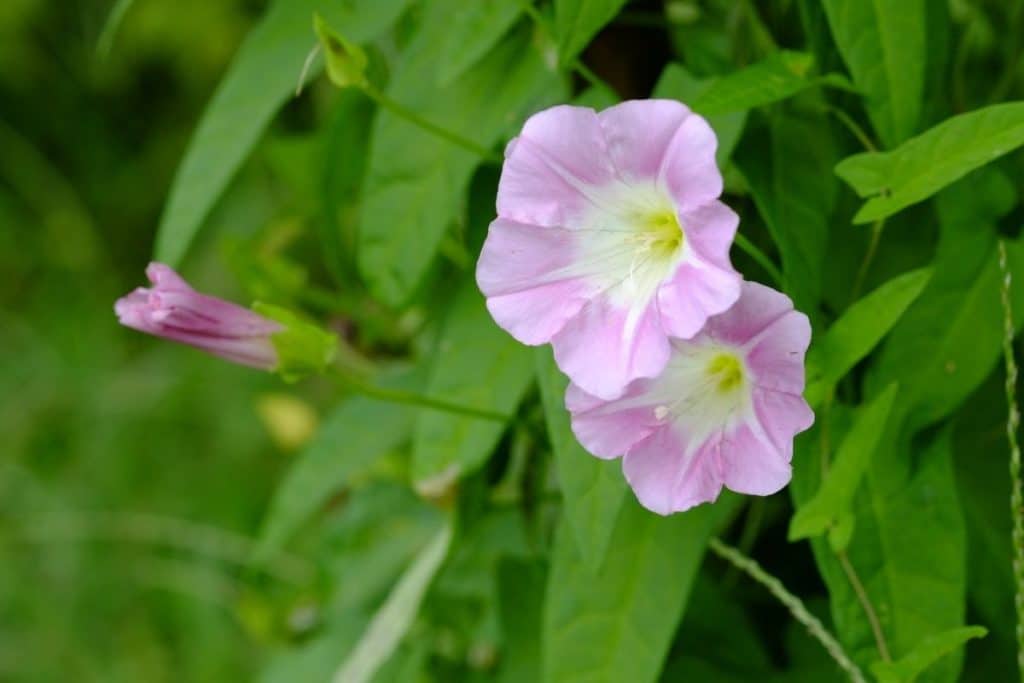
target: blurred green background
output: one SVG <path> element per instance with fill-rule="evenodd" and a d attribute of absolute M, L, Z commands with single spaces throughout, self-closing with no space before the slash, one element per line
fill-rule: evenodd
<path fill-rule="evenodd" d="M 239 563 L 290 453 L 272 440 L 259 411 L 280 389 L 278 380 L 119 328 L 111 307 L 115 298 L 142 283 L 156 224 L 176 165 L 211 92 L 263 3 L 243 0 L 140 2 L 127 13 L 108 53 L 98 53 L 97 44 L 111 5 L 107 1 L 3 0 L 0 9 L 0 327 L 0 680 L 53 681 L 224 681 L 249 679 L 261 663 L 261 601 L 288 581 L 240 570 Z M 248 229 L 288 219 L 290 194 L 257 157 L 233 191 L 263 198 L 259 201 L 225 202 L 212 221 Z M 187 271 L 201 287 L 239 296 L 237 281 L 225 272 L 216 242 L 199 245 Z"/>

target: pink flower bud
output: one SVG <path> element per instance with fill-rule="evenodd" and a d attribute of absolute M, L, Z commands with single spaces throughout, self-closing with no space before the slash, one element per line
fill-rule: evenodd
<path fill-rule="evenodd" d="M 284 329 L 281 324 L 230 302 L 196 292 L 170 266 L 153 262 L 145 270 L 153 288 L 138 288 L 116 302 L 115 311 L 121 324 L 146 333 L 190 345 L 236 363 L 264 370 L 274 370 L 280 360 L 270 337 Z"/>

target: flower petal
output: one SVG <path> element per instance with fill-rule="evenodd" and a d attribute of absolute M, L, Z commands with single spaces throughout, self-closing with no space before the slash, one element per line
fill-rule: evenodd
<path fill-rule="evenodd" d="M 714 265 L 691 261 L 681 264 L 672 279 L 659 287 L 656 300 L 663 327 L 672 336 L 683 339 L 690 339 L 704 329 L 709 319 L 729 309 L 740 297 L 741 277 L 730 268 L 725 270 Z"/>
<path fill-rule="evenodd" d="M 630 385 L 622 396 L 613 402 L 607 402 L 587 393 L 574 384 L 569 385 L 565 396 L 566 408 L 571 412 L 571 428 L 579 442 L 593 455 L 606 459 L 622 456 L 634 445 L 664 425 L 656 416 L 654 403 L 647 396 L 646 380 L 638 380 Z"/>
<path fill-rule="evenodd" d="M 786 295 L 762 284 L 746 281 L 742 285 L 739 299 L 725 312 L 708 321 L 707 332 L 716 341 L 736 346 L 747 344 L 772 323 L 786 313 L 793 311 L 792 301 Z"/>
<path fill-rule="evenodd" d="M 643 506 L 661 515 L 666 515 L 688 509 L 702 503 L 714 501 L 720 493 L 722 485 L 715 445 L 710 442 L 692 445 L 677 429 L 662 427 L 632 448 L 624 457 L 623 470 L 626 478 Z"/>
<path fill-rule="evenodd" d="M 739 216 L 730 208 L 720 201 L 715 200 L 696 209 L 685 211 L 680 214 L 680 221 L 684 228 L 686 243 L 704 261 L 724 270 L 730 271 L 734 270 L 730 258 L 730 252 L 739 224 Z"/>
<path fill-rule="evenodd" d="M 563 105 L 539 112 L 528 119 L 520 135 L 508 145 L 497 194 L 497 211 L 499 216 L 534 225 L 568 227 L 595 202 L 598 188 L 612 182 L 615 177 L 597 115 L 591 108 Z"/>
<path fill-rule="evenodd" d="M 507 219 L 499 218 L 492 222 L 479 259 L 476 272 L 478 287 L 488 299 L 487 306 L 497 323 L 521 342 L 532 345 L 548 342 L 589 300 L 595 287 L 592 283 L 568 274 L 574 262 L 576 236 L 568 230 L 523 224 Z"/>
<path fill-rule="evenodd" d="M 681 124 L 669 144 L 659 174 L 662 184 L 666 186 L 681 211 L 693 210 L 719 197 L 723 188 L 723 181 L 715 159 L 717 137 L 706 120 L 696 114 L 691 114 Z"/>
<path fill-rule="evenodd" d="M 788 311 L 777 318 L 757 335 L 747 355 L 747 364 L 754 376 L 755 382 L 761 387 L 798 396 L 802 394 L 805 384 L 805 373 L 804 356 L 811 340 L 811 327 L 806 315 L 797 311 Z"/>
<path fill-rule="evenodd" d="M 678 101 L 651 99 L 626 101 L 601 111 L 598 116 L 607 145 L 608 153 L 620 179 L 627 182 L 643 179 L 656 180 L 670 143 L 682 123 L 690 114 L 690 110 Z"/>
<path fill-rule="evenodd" d="M 649 305 L 639 312 L 613 305 L 607 296 L 598 296 L 581 309 L 552 340 L 555 358 L 559 367 L 583 390 L 600 398 L 610 400 L 620 395 L 629 383 L 635 379 L 654 376 L 661 372 L 668 360 L 670 347 L 655 306 Z"/>

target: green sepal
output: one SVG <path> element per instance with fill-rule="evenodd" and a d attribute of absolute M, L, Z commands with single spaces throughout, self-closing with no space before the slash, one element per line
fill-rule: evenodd
<path fill-rule="evenodd" d="M 327 73 L 331 81 L 340 88 L 355 87 L 361 88 L 368 84 L 366 73 L 368 59 L 365 51 L 357 45 L 350 42 L 328 24 L 319 14 L 314 13 L 314 29 L 319 39 L 325 55 Z"/>
<path fill-rule="evenodd" d="M 261 315 L 281 324 L 284 329 L 270 336 L 278 356 L 278 363 L 274 370 L 287 382 L 294 382 L 310 374 L 323 373 L 335 358 L 338 346 L 338 339 L 335 335 L 307 321 L 288 309 L 257 301 L 252 307 L 254 311 Z"/>

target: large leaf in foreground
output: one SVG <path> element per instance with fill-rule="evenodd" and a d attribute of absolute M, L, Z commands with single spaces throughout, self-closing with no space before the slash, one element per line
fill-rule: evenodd
<path fill-rule="evenodd" d="M 375 296 L 390 306 L 401 306 L 411 297 L 429 269 L 446 229 L 459 216 L 462 195 L 480 159 L 478 155 L 430 133 L 389 111 L 381 111 L 373 128 L 369 166 L 364 187 L 358 253 L 359 270 Z M 531 45 L 529 30 L 516 31 L 449 86 L 437 87 L 441 51 L 450 26 L 450 16 L 460 5 L 453 0 L 438 0 L 430 4 L 418 34 L 410 44 L 388 88 L 388 95 L 431 123 L 456 132 L 481 147 L 490 147 L 509 129 L 535 108 L 560 96 L 560 79 L 546 67 L 536 49 Z"/>
<path fill-rule="evenodd" d="M 371 40 L 385 30 L 405 8 L 410 0 L 353 0 L 343 3 L 320 0 L 276 0 L 258 25 L 249 34 L 205 111 L 175 177 L 156 237 L 155 258 L 172 265 L 179 263 L 208 214 L 274 115 L 287 99 L 293 96 L 304 61 L 317 42 L 312 27 L 312 13 L 318 12 L 356 43 Z"/>
<path fill-rule="evenodd" d="M 495 325 L 474 282 L 467 279 L 455 295 L 436 352 L 427 391 L 430 396 L 453 403 L 503 414 L 512 414 L 534 377 L 532 350 L 518 342 Z M 430 492 L 435 482 L 440 486 L 464 473 L 474 470 L 487 459 L 507 425 L 502 422 L 426 409 L 418 415 L 414 429 L 413 452 L 413 480 L 422 491 Z"/>
<path fill-rule="evenodd" d="M 853 536 L 846 550 L 849 566 L 865 589 L 893 659 L 910 653 L 925 638 L 963 625 L 966 591 L 966 537 L 952 468 L 949 429 L 939 433 L 928 446 L 911 448 L 910 439 L 895 437 L 898 420 L 891 421 L 882 445 L 874 452 L 862 486 L 854 500 Z M 880 657 L 870 623 L 843 565 L 823 536 L 810 540 L 816 562 L 828 588 L 832 615 L 838 635 L 851 656 L 865 671 Z M 819 454 L 812 449 L 814 439 L 797 440 L 803 452 L 798 453 L 791 491 L 799 509 L 813 494 L 819 482 Z M 959 658 L 947 657 L 926 673 L 921 680 L 953 682 L 959 669 Z"/>
<path fill-rule="evenodd" d="M 475 0 L 474 2 L 466 3 L 453 15 L 449 32 L 443 47 L 438 70 L 438 84 L 444 86 L 454 81 L 488 52 L 512 26 L 522 11 L 523 0 Z"/>
<path fill-rule="evenodd" d="M 538 380 L 560 485 L 564 499 L 565 513 L 580 555 L 585 563 L 596 571 L 603 562 L 625 495 L 626 485 L 619 461 L 602 460 L 589 454 L 577 441 L 571 429 L 569 415 L 564 406 L 564 398 L 568 380 L 557 368 L 550 348 L 544 347 L 535 351 Z"/>
<path fill-rule="evenodd" d="M 629 495 L 622 510 L 611 541 L 611 550 L 599 572 L 595 574 L 580 555 L 573 533 L 564 520 L 556 536 L 553 564 L 548 581 L 543 630 L 543 679 L 545 683 L 609 682 L 649 683 L 657 678 L 703 557 L 707 539 L 718 522 L 732 510 L 739 499 L 725 494 L 717 504 L 697 507 L 682 514 L 662 518 L 644 509 Z"/>
<path fill-rule="evenodd" d="M 865 96 L 865 105 L 874 127 L 886 146 L 897 144 L 915 132 L 920 117 L 927 59 L 926 30 L 926 0 L 824 0 L 824 5 L 835 42 L 857 85 Z"/>
<path fill-rule="evenodd" d="M 995 105 L 950 118 L 889 152 L 862 153 L 845 159 L 836 166 L 835 172 L 853 187 L 859 196 L 869 199 L 855 216 L 854 222 L 865 223 L 886 217 L 927 198 L 979 167 L 992 161 L 1024 144 L 1024 101 Z"/>
<path fill-rule="evenodd" d="M 979 385 L 995 366 L 1000 354 L 1003 327 L 999 288 L 1001 280 L 996 253 L 996 222 L 1010 207 L 1014 199 L 1013 188 L 1001 174 L 990 170 L 970 176 L 938 197 L 941 234 L 931 279 L 926 289 L 897 324 L 868 375 L 867 390 L 871 395 L 893 381 L 900 385 L 900 404 L 909 414 L 911 430 L 935 421 L 949 414 Z M 1014 320 L 1018 327 L 1024 319 L 1024 282 L 1018 277 L 1013 283 Z M 1012 272 L 1024 272 L 1024 250 L 1018 240 L 1006 243 Z"/>

